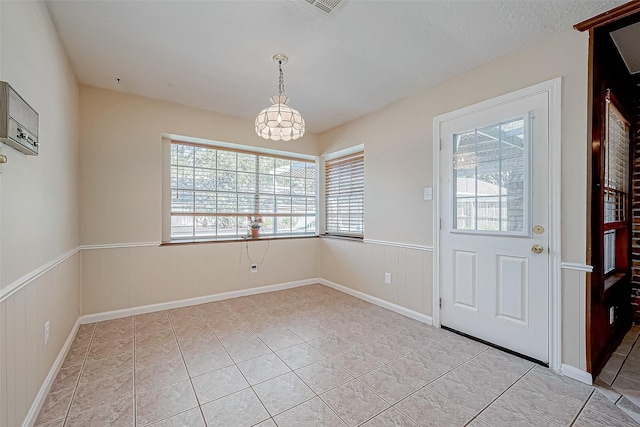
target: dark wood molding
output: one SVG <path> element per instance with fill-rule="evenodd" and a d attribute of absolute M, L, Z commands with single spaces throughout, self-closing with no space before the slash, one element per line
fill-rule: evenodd
<path fill-rule="evenodd" d="M 640 11 L 640 0 L 633 0 L 620 6 L 605 12 L 574 25 L 574 28 L 581 31 L 591 30 L 613 22 L 626 17 Z"/>
<path fill-rule="evenodd" d="M 588 159 L 592 159 L 593 145 L 593 119 L 594 107 L 593 109 L 594 95 L 593 85 L 594 77 L 594 30 L 592 27 L 589 31 L 588 74 L 588 86 L 587 90 L 588 94 L 587 107 L 587 127 Z M 586 264 L 593 265 L 592 254 L 593 256 L 592 246 L 594 241 L 592 233 L 592 227 L 593 227 L 591 215 L 593 209 L 592 205 L 593 201 L 593 181 L 592 172 L 593 170 L 592 161 L 587 161 L 587 184 L 586 188 L 587 194 L 586 217 Z M 586 313 L 586 362 L 587 372 L 593 373 L 592 359 L 591 326 L 591 305 L 587 302 Z M 590 300 L 592 280 L 592 273 L 586 273 L 586 289 L 587 301 Z"/>

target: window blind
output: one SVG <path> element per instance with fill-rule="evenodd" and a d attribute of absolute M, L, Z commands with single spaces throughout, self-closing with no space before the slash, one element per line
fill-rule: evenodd
<path fill-rule="evenodd" d="M 172 141 L 171 146 L 171 240 L 188 240 L 238 238 L 246 236 L 250 230 L 250 217 L 263 219 L 260 234 L 264 236 L 316 234 L 316 163 L 311 160 L 269 154 Z"/>
<path fill-rule="evenodd" d="M 629 174 L 629 126 L 622 116 L 612 104 L 607 102 L 607 111 L 604 178 L 604 222 L 609 223 L 626 221 L 626 208 L 628 196 Z"/>
<path fill-rule="evenodd" d="M 364 233 L 364 151 L 325 161 L 325 185 L 326 229 L 327 234 L 362 238 Z"/>

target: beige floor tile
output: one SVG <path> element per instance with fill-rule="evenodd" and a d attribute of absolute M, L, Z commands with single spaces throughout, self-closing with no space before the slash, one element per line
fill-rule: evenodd
<path fill-rule="evenodd" d="M 79 344 L 75 344 L 70 348 L 68 353 L 63 364 L 63 367 L 78 365 L 82 365 L 85 361 L 89 348 L 90 340 L 86 340 L 86 341 Z"/>
<path fill-rule="evenodd" d="M 417 427 L 417 425 L 412 421 L 394 408 L 390 408 L 367 422 L 362 427 Z"/>
<path fill-rule="evenodd" d="M 122 355 L 126 353 L 130 353 L 133 354 L 134 344 L 134 338 L 132 334 L 126 337 L 115 340 L 107 340 L 98 342 L 94 340 L 92 342 L 87 355 L 87 360 L 98 360 L 110 357 Z"/>
<path fill-rule="evenodd" d="M 388 341 L 386 336 L 384 336 L 379 338 L 372 342 L 366 343 L 360 346 L 360 348 L 378 357 L 387 361 L 397 359 L 406 355 L 411 351 L 409 348 L 395 348 L 392 343 Z"/>
<path fill-rule="evenodd" d="M 163 344 L 137 349 L 135 353 L 135 365 L 136 369 L 143 367 L 173 360 L 181 356 L 180 350 L 176 341 L 174 340 Z"/>
<path fill-rule="evenodd" d="M 630 353 L 626 363 L 638 363 L 623 369 L 616 385 L 630 396 L 619 398 L 619 392 L 605 389 L 606 397 L 596 394 L 586 403 L 593 389 L 523 360 L 443 330 L 428 326 L 322 285 L 315 285 L 178 309 L 80 326 L 37 421 L 49 427 L 60 427 L 69 411 L 69 423 L 93 425 L 127 425 L 128 421 L 118 421 L 118 403 L 135 401 L 138 426 L 154 422 L 160 426 L 184 425 L 205 426 L 193 385 L 208 409 L 208 425 L 300 425 L 344 425 L 341 419 L 312 390 L 332 397 L 359 383 L 363 394 L 380 397 L 384 404 L 394 404 L 398 409 L 387 409 L 365 421 L 367 426 L 462 425 L 494 397 L 505 392 L 467 425 L 477 427 L 568 424 L 577 418 L 575 425 L 638 425 L 627 414 L 632 413 L 640 419 L 640 379 L 640 344 L 634 344 L 635 335 L 626 337 L 618 355 Z M 275 415 L 273 420 L 244 377 L 260 390 Z M 348 409 L 355 412 L 368 408 L 366 404 L 351 404 Z M 344 404 L 350 399 L 340 395 L 333 405 Z M 618 369 L 610 362 L 612 382 Z M 242 371 L 235 366 L 227 351 L 231 351 Z"/>
<path fill-rule="evenodd" d="M 213 332 L 207 332 L 200 335 L 193 335 L 182 339 L 178 338 L 178 341 L 182 354 L 198 354 L 208 352 L 222 347 L 222 345 Z"/>
<path fill-rule="evenodd" d="M 422 389 L 396 404 L 395 408 L 421 426 L 463 426 L 473 418 L 470 414 L 466 412 L 460 407 L 454 404 L 445 398 L 430 390 L 426 389 Z"/>
<path fill-rule="evenodd" d="M 579 412 L 587 399 L 578 399 L 569 395 L 555 391 L 546 390 L 530 384 L 520 381 L 508 390 L 503 396 L 517 403 L 523 408 L 542 417 L 560 423 L 569 424 Z"/>
<path fill-rule="evenodd" d="M 253 391 L 249 388 L 206 404 L 202 406 L 202 411 L 208 426 L 243 427 L 253 426 L 269 418 L 269 414 L 264 407 Z"/>
<path fill-rule="evenodd" d="M 153 389 L 136 396 L 136 425 L 146 425 L 158 421 L 199 406 L 189 379 L 178 383 Z"/>
<path fill-rule="evenodd" d="M 250 385 L 254 385 L 286 373 L 291 371 L 289 367 L 277 356 L 273 353 L 253 359 L 239 363 L 238 367 L 242 372 Z"/>
<path fill-rule="evenodd" d="M 591 394 L 593 390 L 592 387 L 567 377 L 557 374 L 547 368 L 536 366 L 526 374 L 518 384 L 529 385 L 530 389 L 540 391 L 541 394 L 550 396 L 554 394 L 559 394 L 567 398 L 572 398 L 584 402 Z"/>
<path fill-rule="evenodd" d="M 276 353 L 290 368 L 295 370 L 319 361 L 325 359 L 325 356 L 323 355 L 307 343 L 303 343 L 277 352 Z"/>
<path fill-rule="evenodd" d="M 348 350 L 353 347 L 351 343 L 340 336 L 336 334 L 331 334 L 308 341 L 308 345 L 309 344 L 321 353 L 326 356 L 333 356 L 339 354 Z"/>
<path fill-rule="evenodd" d="M 465 377 L 459 374 L 455 370 L 446 374 L 428 385 L 427 388 L 435 392 L 444 397 L 453 403 L 463 408 L 473 415 L 477 414 L 498 397 L 498 393 L 493 393 L 481 387 L 481 385 L 470 381 Z"/>
<path fill-rule="evenodd" d="M 616 406 L 621 409 L 629 416 L 634 419 L 637 424 L 640 425 L 640 405 L 637 405 L 625 397 L 623 396 L 616 402 Z"/>
<path fill-rule="evenodd" d="M 504 395 L 499 398 L 486 409 L 478 415 L 478 420 L 492 427 L 532 427 L 530 426 L 550 427 L 562 425 L 546 418 L 540 417 L 538 413 L 531 411 L 522 405 L 522 402 L 513 400 Z"/>
<path fill-rule="evenodd" d="M 243 340 L 230 343 L 224 343 L 224 346 L 231 357 L 236 363 L 238 363 L 264 355 L 272 353 L 272 351 L 256 336 Z"/>
<path fill-rule="evenodd" d="M 81 341 L 92 338 L 96 325 L 95 323 L 88 323 L 90 324 L 85 324 L 79 325 L 78 330 L 76 334 L 75 339 Z"/>
<path fill-rule="evenodd" d="M 294 371 L 315 393 L 319 394 L 353 379 L 352 375 L 342 368 L 336 363 L 328 359 L 325 359 Z"/>
<path fill-rule="evenodd" d="M 157 422 L 149 425 L 153 427 L 206 427 L 200 408 L 196 407 L 185 412 L 178 414 Z"/>
<path fill-rule="evenodd" d="M 325 403 L 343 420 L 350 426 L 357 426 L 377 415 L 389 407 L 389 404 L 360 382 L 354 379 L 325 393 L 320 396 Z"/>
<path fill-rule="evenodd" d="M 631 427 L 635 425 L 635 422 L 631 424 L 624 423 L 616 419 L 611 418 L 606 415 L 589 409 L 585 409 L 581 413 L 572 426 L 579 427 L 600 427 L 604 426 L 609 427 Z"/>
<path fill-rule="evenodd" d="M 290 372 L 254 386 L 253 389 L 272 416 L 282 412 L 316 396 L 311 389 L 294 373 Z"/>
<path fill-rule="evenodd" d="M 117 354 L 103 359 L 91 360 L 87 360 L 82 370 L 80 377 L 80 383 L 94 381 L 99 379 L 112 377 L 129 371 L 133 372 L 133 354 L 128 352 L 121 354 Z"/>
<path fill-rule="evenodd" d="M 613 388 L 622 394 L 631 401 L 640 407 L 640 378 L 634 379 L 628 377 L 618 376 L 613 384 Z"/>
<path fill-rule="evenodd" d="M 135 372 L 135 390 L 137 394 L 162 386 L 172 384 L 188 378 L 186 367 L 182 358 L 178 358 L 168 362 L 164 362 L 157 364 L 139 368 Z"/>
<path fill-rule="evenodd" d="M 316 397 L 308 401 L 292 408 L 274 417 L 279 427 L 296 427 L 300 426 L 311 427 L 343 427 L 347 425 L 318 397 Z"/>
<path fill-rule="evenodd" d="M 169 345 L 176 342 L 176 338 L 171 329 L 164 329 L 166 330 L 159 331 L 152 333 L 144 333 L 136 334 L 136 339 L 135 346 L 136 352 L 144 351 L 151 347 L 155 347 L 163 345 Z"/>
<path fill-rule="evenodd" d="M 402 358 L 391 361 L 390 364 L 391 366 L 424 385 L 434 380 L 452 369 L 452 367 L 437 360 L 433 360 L 426 356 L 419 353 L 412 353 Z"/>
<path fill-rule="evenodd" d="M 606 414 L 607 417 L 612 418 L 619 422 L 633 425 L 636 421 L 619 408 L 612 402 L 604 396 L 599 391 L 595 391 L 585 406 L 584 411 L 591 411 L 597 414 Z"/>
<path fill-rule="evenodd" d="M 132 396 L 112 403 L 95 407 L 79 412 L 70 415 L 66 422 L 65 427 L 85 427 L 89 426 L 94 427 L 105 427 L 116 426 L 121 427 L 134 426 L 134 400 Z"/>
<path fill-rule="evenodd" d="M 41 424 L 36 424 L 35 427 L 64 427 L 65 419 L 66 418 L 62 418 L 55 420 L 51 421 Z"/>
<path fill-rule="evenodd" d="M 174 333 L 179 341 L 192 337 L 196 336 L 209 334 L 213 332 L 209 324 L 208 324 L 203 317 L 198 323 L 189 322 L 191 323 L 186 323 L 176 324 L 172 323 Z"/>
<path fill-rule="evenodd" d="M 263 332 L 256 332 L 259 338 L 274 352 L 290 347 L 303 343 L 303 340 L 288 329 L 280 329 L 276 330 L 271 330 Z"/>
<path fill-rule="evenodd" d="M 49 393 L 46 398 L 44 403 L 36 420 L 36 425 L 47 423 L 54 420 L 57 420 L 66 416 L 71 403 L 71 400 L 75 389 L 73 388 L 64 389 Z"/>
<path fill-rule="evenodd" d="M 355 347 L 332 358 L 330 359 L 337 363 L 348 372 L 355 377 L 375 369 L 386 363 L 386 360 L 378 357 L 366 351 L 359 347 Z"/>
<path fill-rule="evenodd" d="M 76 390 L 70 410 L 70 414 L 90 409 L 100 405 L 114 402 L 134 395 L 133 382 L 133 370 L 128 370 L 121 374 L 102 378 L 88 382 L 80 382 Z"/>
<path fill-rule="evenodd" d="M 58 391 L 64 389 L 71 388 L 75 387 L 78 381 L 82 367 L 82 365 L 73 365 L 71 366 L 67 366 L 60 369 L 53 383 L 49 392 L 53 392 Z"/>
<path fill-rule="evenodd" d="M 305 341 L 309 341 L 325 336 L 330 335 L 331 331 L 325 328 L 320 325 L 313 323 L 308 323 L 303 325 L 290 327 L 289 329 L 302 339 Z"/>
<path fill-rule="evenodd" d="M 625 360 L 625 355 L 624 355 L 616 353 L 612 354 L 609 360 L 605 365 L 603 368 L 603 371 L 609 371 L 615 373 L 619 372 L 620 369 Z"/>
<path fill-rule="evenodd" d="M 220 348 L 209 352 L 192 355 L 190 354 L 185 354 L 184 358 L 187 368 L 190 377 L 194 377 L 213 371 L 235 364 L 229 356 L 224 348 Z"/>
<path fill-rule="evenodd" d="M 422 387 L 421 383 L 405 375 L 403 372 L 389 364 L 387 364 L 358 378 L 362 382 L 390 404 L 394 404 L 416 391 Z"/>
<path fill-rule="evenodd" d="M 473 359 L 456 368 L 452 371 L 464 377 L 468 382 L 479 385 L 484 389 L 494 394 L 501 394 L 516 382 L 522 376 L 506 372 L 501 372 L 498 370 L 489 369 L 481 364 L 474 364 L 475 359 Z"/>
<path fill-rule="evenodd" d="M 192 382 L 200 405 L 230 394 L 234 393 L 250 386 L 249 385 L 242 374 L 235 365 L 220 369 L 219 370 L 207 373 L 197 377 L 192 378 Z"/>

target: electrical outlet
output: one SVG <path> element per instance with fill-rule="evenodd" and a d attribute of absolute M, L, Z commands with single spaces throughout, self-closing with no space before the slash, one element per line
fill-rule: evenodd
<path fill-rule="evenodd" d="M 44 331 L 45 345 L 48 344 L 49 339 L 50 335 L 50 321 L 47 321 L 44 326 Z"/>
<path fill-rule="evenodd" d="M 385 272 L 384 278 L 385 284 L 390 285 L 391 285 L 392 281 L 391 277 L 391 273 L 387 272 Z"/>
<path fill-rule="evenodd" d="M 252 273 L 256 273 L 258 270 L 258 265 L 254 263 L 254 264 L 251 265 L 251 271 Z"/>

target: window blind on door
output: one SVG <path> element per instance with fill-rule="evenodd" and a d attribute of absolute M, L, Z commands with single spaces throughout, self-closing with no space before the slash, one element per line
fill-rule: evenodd
<path fill-rule="evenodd" d="M 349 155 L 325 161 L 325 183 L 326 229 L 327 234 L 362 238 L 364 231 L 364 152 L 359 152 Z"/>

